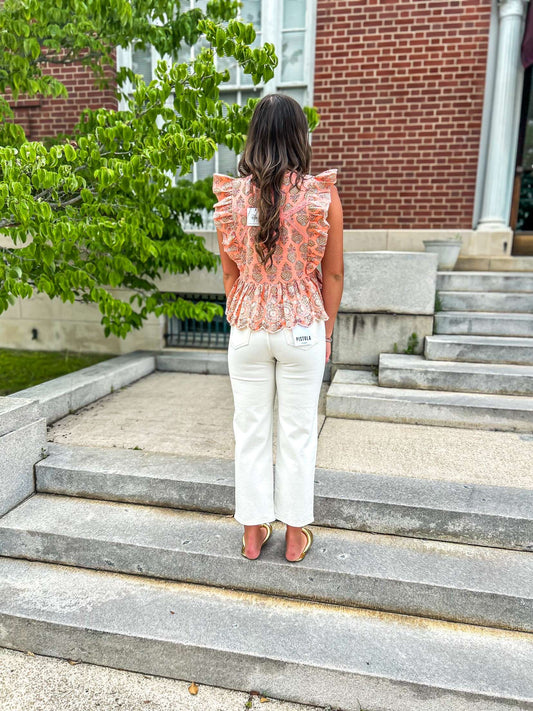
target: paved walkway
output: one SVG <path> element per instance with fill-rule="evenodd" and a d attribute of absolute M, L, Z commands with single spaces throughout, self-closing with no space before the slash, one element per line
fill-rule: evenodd
<path fill-rule="evenodd" d="M 325 417 L 325 398 L 328 385 L 324 382 L 319 410 L 319 440 L 317 463 L 318 467 L 392 475 L 531 488 L 533 484 L 531 465 L 533 458 L 533 435 L 529 434 L 330 418 Z M 232 425 L 233 401 L 229 376 L 155 372 L 57 422 L 50 427 L 48 438 L 53 441 L 91 446 L 133 448 L 182 454 L 202 454 L 233 459 L 234 441 Z M 276 426 L 274 422 L 274 461 L 275 457 Z"/>
<path fill-rule="evenodd" d="M 322 711 L 323 707 L 303 705 L 200 684 L 196 694 L 192 695 L 189 690 L 190 682 L 149 675 L 82 663 L 71 664 L 68 660 L 29 654 L 0 647 L 0 695 L 2 711 L 119 711 L 235 711 L 258 711 Z"/>

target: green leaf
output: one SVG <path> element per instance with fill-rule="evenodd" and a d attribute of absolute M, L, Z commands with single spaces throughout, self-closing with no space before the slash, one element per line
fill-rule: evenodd
<path fill-rule="evenodd" d="M 41 255 L 44 263 L 49 266 L 54 262 L 55 254 L 54 250 L 51 246 L 47 245 L 43 245 L 41 252 Z"/>
<path fill-rule="evenodd" d="M 114 270 L 111 270 L 109 274 L 109 283 L 112 287 L 116 287 L 119 286 L 122 280 L 122 275 L 118 272 Z"/>
<path fill-rule="evenodd" d="M 75 149 L 68 143 L 64 145 L 64 151 L 65 157 L 67 161 L 72 162 L 76 159 L 76 153 Z"/>

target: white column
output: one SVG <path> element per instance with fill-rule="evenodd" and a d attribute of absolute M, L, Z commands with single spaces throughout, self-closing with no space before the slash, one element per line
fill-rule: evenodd
<path fill-rule="evenodd" d="M 499 0 L 499 23 L 497 57 L 486 170 L 484 184 L 481 214 L 477 230 L 500 230 L 509 228 L 513 178 L 515 169 L 517 133 L 522 88 L 523 70 L 521 62 L 521 45 L 524 27 L 524 19 L 528 0 Z"/>

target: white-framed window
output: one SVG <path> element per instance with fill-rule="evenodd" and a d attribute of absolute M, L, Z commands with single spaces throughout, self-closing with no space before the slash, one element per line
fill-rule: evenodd
<path fill-rule="evenodd" d="M 272 79 L 254 86 L 252 78 L 244 74 L 234 58 L 216 57 L 217 69 L 222 70 L 228 68 L 230 72 L 230 81 L 220 87 L 220 98 L 227 103 L 244 105 L 249 98 L 260 98 L 268 93 L 282 92 L 292 96 L 302 105 L 311 106 L 313 100 L 314 58 L 316 27 L 316 0 L 243 0 L 238 19 L 253 24 L 257 35 L 252 47 L 258 47 L 268 41 L 274 45 L 279 60 Z M 195 181 L 210 176 L 216 172 L 237 175 L 237 163 L 240 156 L 221 144 L 212 159 L 195 162 L 189 174 L 180 177 Z M 159 56 L 153 48 L 134 50 L 130 49 L 117 51 L 117 66 L 129 66 L 137 73 L 142 75 L 146 82 L 151 81 Z M 204 46 L 209 46 L 204 37 L 193 46 L 182 45 L 177 56 L 177 61 L 189 61 Z M 207 0 L 183 0 L 181 4 L 182 10 L 198 7 L 205 11 Z M 207 222 L 212 222 L 206 214 Z M 206 229 L 213 228 L 211 223 Z"/>
<path fill-rule="evenodd" d="M 221 98 L 228 103 L 244 104 L 251 97 L 260 97 L 266 94 L 278 91 L 290 94 L 303 106 L 312 104 L 312 99 L 316 14 L 316 3 L 308 0 L 243 0 L 239 16 L 242 21 L 254 23 L 257 35 L 252 47 L 257 47 L 269 41 L 275 46 L 279 61 L 274 77 L 268 82 L 254 86 L 251 77 L 242 72 L 233 58 L 223 57 L 217 58 L 217 68 L 221 70 L 227 67 L 230 71 L 230 81 L 221 87 Z M 117 52 L 117 66 L 128 66 L 143 77 L 147 83 L 152 80 L 157 62 L 161 57 L 155 49 L 134 50 L 130 48 Z M 183 45 L 177 55 L 178 62 L 192 59 L 202 46 L 209 46 L 203 37 L 193 48 Z M 207 0 L 183 0 L 182 9 L 199 7 L 205 11 Z M 212 172 L 225 172 L 229 156 L 223 154 Z M 170 62 L 170 57 L 164 57 Z"/>

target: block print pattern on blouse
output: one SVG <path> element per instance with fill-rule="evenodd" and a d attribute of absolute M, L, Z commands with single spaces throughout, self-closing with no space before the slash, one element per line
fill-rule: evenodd
<path fill-rule="evenodd" d="M 273 255 L 273 262 L 262 265 L 252 243 L 260 227 L 249 224 L 250 208 L 257 208 L 257 196 L 250 176 L 237 178 L 215 172 L 213 178 L 213 191 L 219 200 L 214 207 L 214 223 L 221 232 L 223 249 L 238 266 L 240 274 L 227 297 L 226 317 L 229 323 L 237 328 L 261 329 L 273 332 L 299 324 L 308 326 L 315 320 L 328 320 L 321 294 L 322 279 L 318 269 L 327 244 L 329 226 L 327 215 L 331 199 L 330 186 L 336 182 L 337 169 L 330 169 L 314 176 L 308 175 L 299 189 L 293 183 L 292 174 L 287 170 L 282 183 L 281 223 L 280 236 Z"/>

